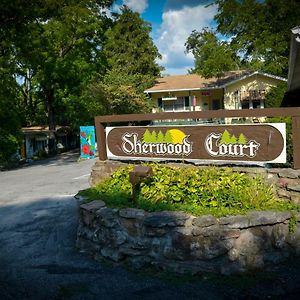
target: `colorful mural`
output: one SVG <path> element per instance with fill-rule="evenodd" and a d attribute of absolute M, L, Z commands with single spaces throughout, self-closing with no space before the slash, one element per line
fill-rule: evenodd
<path fill-rule="evenodd" d="M 87 159 L 96 157 L 95 156 L 96 149 L 95 136 L 95 127 L 93 126 L 80 126 L 80 141 L 81 157 Z"/>

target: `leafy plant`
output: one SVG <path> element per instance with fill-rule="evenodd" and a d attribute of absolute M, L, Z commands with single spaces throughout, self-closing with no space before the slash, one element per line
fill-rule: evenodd
<path fill-rule="evenodd" d="M 244 214 L 251 210 L 265 210 L 269 209 L 286 210 L 296 208 L 291 204 L 279 201 L 274 197 L 271 186 L 268 186 L 261 177 L 257 177 L 253 178 L 244 173 L 233 172 L 231 168 L 219 168 L 209 167 L 205 168 L 183 167 L 176 167 L 168 165 L 150 164 L 153 170 L 154 175 L 148 178 L 142 179 L 137 195 L 137 201 L 134 203 L 131 198 L 132 187 L 129 181 L 129 172 L 133 170 L 133 164 L 116 171 L 107 179 L 88 191 L 84 192 L 83 196 L 93 199 L 103 199 L 108 206 L 119 207 L 137 207 L 148 211 L 171 210 L 181 210 L 195 215 L 212 214 L 216 216 L 231 214 Z"/>

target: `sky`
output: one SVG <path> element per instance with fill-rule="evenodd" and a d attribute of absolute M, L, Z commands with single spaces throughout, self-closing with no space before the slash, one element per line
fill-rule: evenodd
<path fill-rule="evenodd" d="M 144 20 L 150 22 L 152 27 L 151 37 L 163 58 L 157 62 L 166 69 L 161 74 L 176 75 L 187 74 L 188 70 L 194 67 L 194 59 L 192 54 L 186 54 L 184 45 L 188 37 L 194 29 L 198 31 L 205 27 L 215 28 L 215 24 L 213 18 L 217 11 L 215 5 L 206 6 L 213 1 L 209 0 L 125 0 L 117 0 L 113 7 L 113 11 L 118 11 L 119 7 L 125 4 L 132 10 L 139 13 Z"/>

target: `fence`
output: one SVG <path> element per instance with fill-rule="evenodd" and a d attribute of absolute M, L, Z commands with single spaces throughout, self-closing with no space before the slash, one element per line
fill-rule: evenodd
<path fill-rule="evenodd" d="M 97 139 L 99 155 L 99 159 L 103 161 L 107 160 L 105 127 L 107 124 L 118 123 L 126 123 L 142 121 L 169 120 L 207 119 L 237 118 L 251 117 L 255 118 L 262 117 L 292 117 L 292 130 L 293 152 L 293 165 L 294 169 L 300 169 L 300 107 L 292 107 L 290 108 L 274 108 L 258 109 L 228 110 L 197 111 L 191 112 L 179 112 L 147 114 L 134 114 L 118 115 L 96 116 L 95 121 Z"/>

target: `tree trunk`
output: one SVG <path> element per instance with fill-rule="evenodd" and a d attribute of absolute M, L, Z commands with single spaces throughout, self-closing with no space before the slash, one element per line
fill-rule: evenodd
<path fill-rule="evenodd" d="M 48 123 L 50 134 L 48 145 L 49 154 L 51 154 L 55 153 L 56 149 L 56 124 L 55 120 L 54 101 L 54 90 L 55 89 L 51 88 L 50 89 L 46 91 L 47 113 L 48 111 Z"/>

